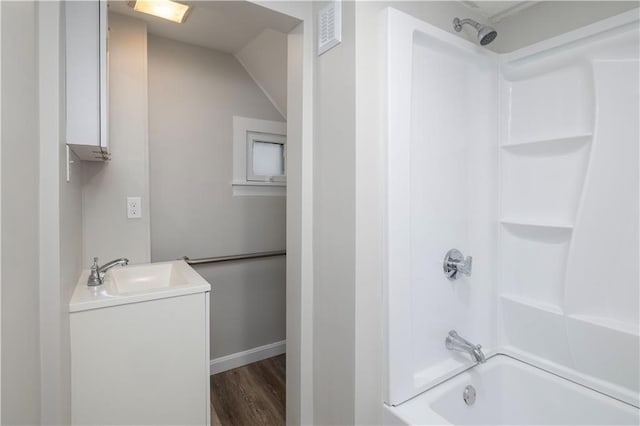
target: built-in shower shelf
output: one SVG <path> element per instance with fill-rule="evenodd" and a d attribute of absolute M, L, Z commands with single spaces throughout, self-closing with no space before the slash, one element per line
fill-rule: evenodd
<path fill-rule="evenodd" d="M 555 229 L 573 230 L 573 225 L 568 223 L 564 223 L 556 222 L 557 223 L 549 222 L 543 222 L 525 221 L 508 218 L 500 220 L 500 223 L 504 225 L 520 226 L 525 227 L 533 227 Z"/>
<path fill-rule="evenodd" d="M 563 316 L 564 314 L 563 310 L 557 305 L 549 302 L 515 294 L 511 293 L 501 293 L 500 298 L 504 301 L 509 302 L 517 305 L 544 311 L 553 314 Z"/>
<path fill-rule="evenodd" d="M 637 323 L 618 320 L 618 319 L 599 316 L 573 314 L 569 314 L 568 317 L 575 320 L 580 321 L 601 327 L 630 335 L 634 337 L 640 337 L 640 327 Z"/>
<path fill-rule="evenodd" d="M 554 151 L 558 150 L 563 151 L 579 148 L 581 145 L 586 144 L 592 140 L 593 133 L 589 132 L 575 135 L 531 140 L 517 141 L 502 145 L 503 149 L 514 152 L 522 152 L 530 150 L 535 150 L 536 152 L 549 150 L 550 151 Z"/>

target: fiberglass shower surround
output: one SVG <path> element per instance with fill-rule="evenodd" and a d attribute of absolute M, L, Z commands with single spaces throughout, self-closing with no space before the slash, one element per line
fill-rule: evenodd
<path fill-rule="evenodd" d="M 388 382 L 385 403 L 396 406 L 474 365 L 468 354 L 448 351 L 443 341 L 453 328 L 474 343 L 481 343 L 487 357 L 501 352 L 638 407 L 639 399 L 638 218 L 639 17 L 637 9 L 507 54 L 498 54 L 390 8 L 386 10 L 387 62 L 385 80 L 387 98 L 385 258 L 385 288 Z M 473 275 L 450 282 L 443 272 L 442 258 L 453 246 L 473 258 Z"/>

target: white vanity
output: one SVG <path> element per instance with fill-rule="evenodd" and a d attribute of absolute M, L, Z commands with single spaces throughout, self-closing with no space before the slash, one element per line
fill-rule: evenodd
<path fill-rule="evenodd" d="M 88 270 L 81 275 L 69 305 L 71 321 L 72 425 L 110 424 L 199 425 L 210 425 L 209 343 L 209 293 L 212 286 L 183 261 L 175 261 L 113 268 L 104 276 L 104 284 L 94 287 L 87 287 Z"/>

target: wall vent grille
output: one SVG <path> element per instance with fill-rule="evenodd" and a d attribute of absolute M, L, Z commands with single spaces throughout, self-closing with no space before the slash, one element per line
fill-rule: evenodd
<path fill-rule="evenodd" d="M 334 1 L 329 4 L 319 11 L 318 20 L 318 26 L 319 30 L 318 35 L 318 55 L 321 55 L 337 45 L 341 42 L 341 29 L 342 25 L 341 18 L 341 1 Z"/>

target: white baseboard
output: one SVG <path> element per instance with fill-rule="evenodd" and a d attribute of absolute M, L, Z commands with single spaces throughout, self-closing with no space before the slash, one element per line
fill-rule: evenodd
<path fill-rule="evenodd" d="M 243 351 L 210 360 L 210 375 L 215 374 L 239 367 L 268 358 L 282 354 L 286 352 L 286 341 L 284 340 Z"/>

